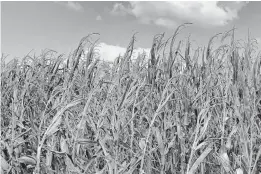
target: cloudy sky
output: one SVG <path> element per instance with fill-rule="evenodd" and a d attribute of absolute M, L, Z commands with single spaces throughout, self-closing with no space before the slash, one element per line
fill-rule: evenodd
<path fill-rule="evenodd" d="M 1 46 L 2 52 L 11 55 L 8 57 L 22 57 L 28 53 L 33 49 L 37 53 L 46 48 L 55 50 L 61 53 L 68 53 L 76 47 L 81 38 L 91 33 L 100 33 L 99 39 L 102 58 L 111 60 L 120 53 L 123 53 L 131 38 L 134 33 L 138 32 L 135 47 L 139 50 L 148 50 L 152 43 L 153 35 L 165 32 L 167 39 L 174 32 L 177 26 L 185 22 L 192 22 L 193 24 L 182 31 L 179 37 L 184 39 L 190 35 L 195 46 L 204 46 L 210 37 L 217 33 L 228 31 L 234 26 L 237 28 L 236 35 L 238 39 L 246 39 L 249 28 L 251 36 L 261 41 L 261 2 L 227 2 L 207 1 L 201 2 L 197 1 L 187 2 L 182 1 L 164 2 L 165 1 L 158 2 L 154 1 L 148 2 L 85 2 L 1 2 Z"/>

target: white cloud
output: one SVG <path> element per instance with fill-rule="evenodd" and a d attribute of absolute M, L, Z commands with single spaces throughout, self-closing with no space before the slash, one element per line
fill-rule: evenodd
<path fill-rule="evenodd" d="M 124 16 L 129 13 L 130 13 L 129 9 L 124 6 L 123 4 L 119 3 L 115 3 L 112 10 L 111 9 L 111 14 L 116 15 Z"/>
<path fill-rule="evenodd" d="M 162 26 L 169 28 L 173 28 L 177 26 L 177 23 L 173 20 L 166 18 L 159 18 L 157 19 L 156 19 L 154 23 L 157 25 Z"/>
<path fill-rule="evenodd" d="M 97 48 L 98 54 L 99 52 L 100 58 L 101 60 L 110 61 L 114 61 L 119 55 L 123 56 L 125 54 L 126 50 L 126 48 L 119 46 L 115 45 L 111 45 L 104 43 L 100 43 Z M 149 55 L 150 50 L 149 48 L 143 49 L 145 48 L 138 48 L 133 50 L 133 56 L 134 60 L 138 55 L 139 53 L 143 53 L 144 50 L 146 54 Z"/>
<path fill-rule="evenodd" d="M 108 45 L 105 43 L 100 43 L 99 45 L 99 49 L 100 59 L 103 60 L 113 61 L 114 59 L 120 55 L 124 55 L 124 54 L 126 50 L 127 49 L 119 46 L 109 45 Z"/>
<path fill-rule="evenodd" d="M 160 1 L 161 2 L 154 1 L 150 2 L 146 1 L 133 1 L 126 7 L 120 3 L 116 3 L 113 8 L 111 12 L 113 14 L 124 15 L 128 14 L 133 16 L 143 23 L 149 24 L 153 24 L 171 28 L 177 24 L 175 23 L 192 22 L 199 25 L 210 26 L 222 26 L 235 19 L 238 18 L 238 13 L 246 4 L 246 2 L 227 2 L 205 1 L 202 2 L 198 1 L 193 1 L 189 2 L 185 1 L 170 1 L 172 2 Z"/>
<path fill-rule="evenodd" d="M 69 2 L 55 2 L 57 3 L 64 6 L 69 9 L 75 11 L 81 12 L 85 10 L 84 9 L 82 5 L 80 3 L 72 1 L 67 1 Z"/>
<path fill-rule="evenodd" d="M 98 21 L 102 20 L 102 18 L 99 14 L 97 17 L 96 15 L 96 20 Z"/>

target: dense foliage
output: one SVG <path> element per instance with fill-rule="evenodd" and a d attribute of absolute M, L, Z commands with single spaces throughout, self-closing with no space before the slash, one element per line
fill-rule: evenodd
<path fill-rule="evenodd" d="M 113 63 L 100 61 L 97 52 L 97 42 L 91 42 L 92 35 L 83 38 L 74 53 L 66 58 L 52 51 L 47 51 L 38 57 L 25 56 L 21 61 L 15 59 L 5 65 L 2 55 L 1 77 L 1 173 L 107 173 L 111 174 L 132 173 L 170 173 L 237 173 L 260 174 L 261 168 L 261 55 L 255 46 L 255 40 L 248 39 L 243 45 L 234 39 L 234 29 L 223 34 L 216 35 L 210 39 L 206 49 L 198 48 L 192 51 L 190 39 L 187 39 L 183 52 L 181 41 L 175 44 L 176 37 L 183 27 L 189 24 L 179 26 L 170 39 L 164 41 L 164 34 L 159 34 L 154 37 L 150 55 L 141 54 L 134 60 L 132 56 L 134 50 L 135 36 L 133 36 L 124 56 L 119 56 Z M 214 40 L 221 38 L 222 44 L 216 49 L 212 48 Z M 88 47 L 88 54 L 83 54 L 83 49 Z"/>

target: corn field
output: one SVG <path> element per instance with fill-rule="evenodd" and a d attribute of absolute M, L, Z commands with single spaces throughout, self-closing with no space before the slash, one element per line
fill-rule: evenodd
<path fill-rule="evenodd" d="M 235 37 L 235 29 L 213 36 L 205 48 L 192 49 L 190 39 L 185 40 L 184 49 L 181 49 L 183 41 L 177 41 L 177 37 L 183 28 L 190 24 L 183 24 L 177 28 L 172 37 L 166 39 L 164 33 L 156 35 L 153 39 L 150 55 L 141 54 L 134 60 L 132 56 L 135 49 L 136 34 L 132 37 L 124 55 L 117 57 L 113 63 L 99 60 L 97 41 L 90 41 L 95 34 L 91 34 L 83 38 L 74 52 L 67 57 L 52 50 L 47 51 L 37 57 L 26 56 L 20 60 L 14 59 L 7 64 L 4 60 L 6 56 L 2 55 L 1 68 L 1 173 L 31 173 L 40 174 L 51 173 L 98 174 L 191 174 L 198 173 L 261 174 L 261 53 L 255 45 L 255 40 L 250 38 L 242 44 Z M 213 43 L 220 39 L 222 44 L 213 50 Z M 83 55 L 83 49 L 88 45 L 88 53 Z"/>

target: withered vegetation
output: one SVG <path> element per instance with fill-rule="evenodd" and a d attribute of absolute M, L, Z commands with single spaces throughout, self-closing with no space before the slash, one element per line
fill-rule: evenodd
<path fill-rule="evenodd" d="M 250 38 L 245 43 L 237 41 L 234 37 L 234 30 L 213 36 L 205 48 L 192 49 L 190 38 L 186 40 L 182 51 L 182 41 L 177 41 L 177 36 L 183 27 L 190 25 L 185 24 L 178 27 L 171 38 L 165 39 L 164 34 L 155 35 L 149 55 L 141 54 L 134 60 L 132 56 L 135 48 L 135 34 L 131 39 L 126 51 L 125 55 L 117 57 L 113 63 L 100 61 L 97 49 L 97 41 L 90 41 L 95 35 L 89 35 L 81 40 L 78 47 L 72 55 L 66 57 L 51 50 L 45 52 L 38 57 L 27 56 L 19 61 L 15 59 L 6 64 L 2 55 L 1 72 L 1 173 L 98 173 L 119 174 L 128 173 L 169 174 L 176 173 L 180 174 L 207 173 L 237 173 L 260 174 L 261 169 L 261 55 L 256 46 L 255 40 Z M 220 45 L 213 49 L 213 43 L 221 39 Z M 87 54 L 82 54 L 85 47 L 89 49 Z"/>

